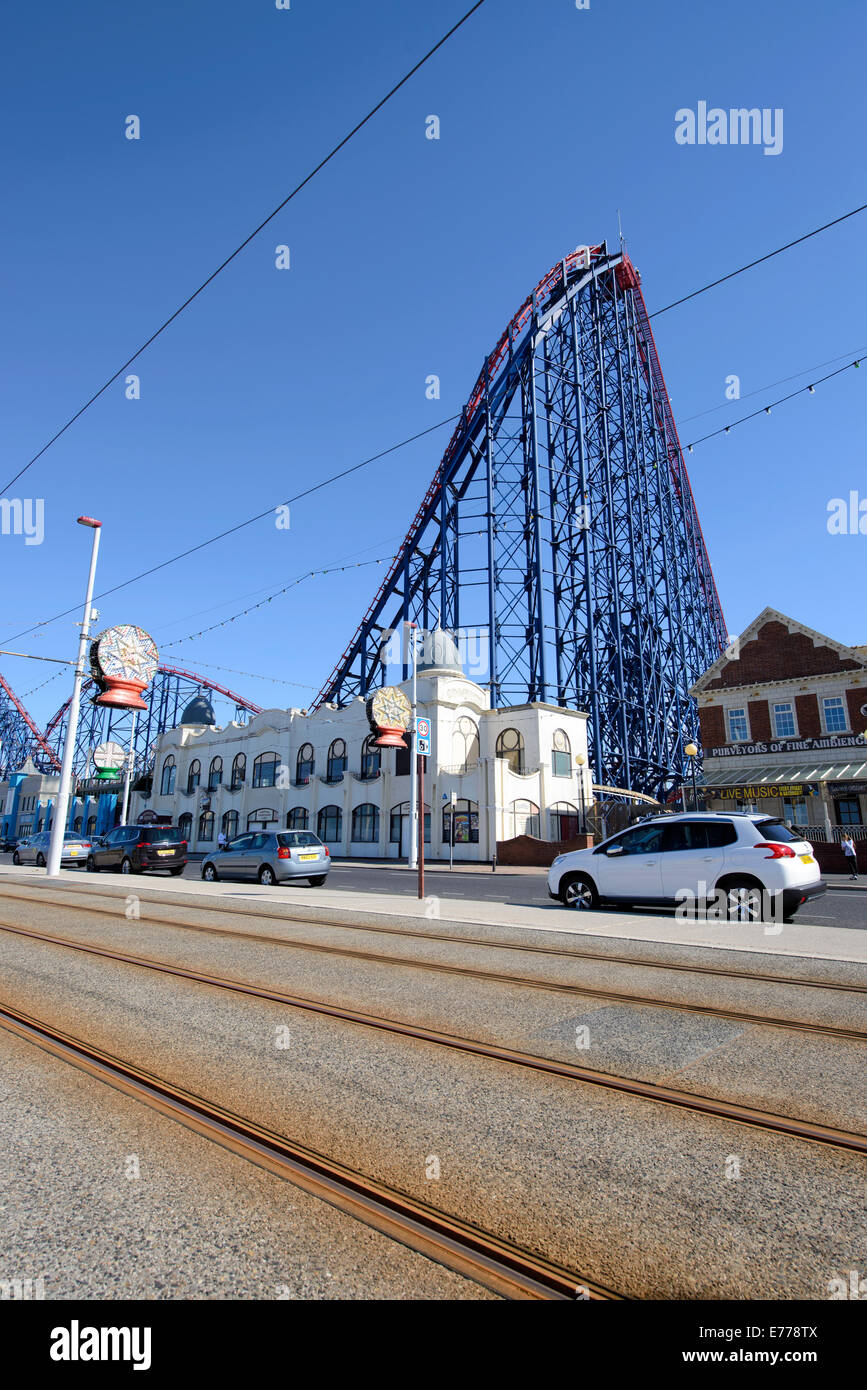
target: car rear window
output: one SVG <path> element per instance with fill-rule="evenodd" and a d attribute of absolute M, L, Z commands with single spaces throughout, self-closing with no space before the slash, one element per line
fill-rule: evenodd
<path fill-rule="evenodd" d="M 313 833 L 305 831 L 296 831 L 294 832 L 282 832 L 277 835 L 277 840 L 280 848 L 296 848 L 306 846 L 319 846 L 321 842 Z"/>
<path fill-rule="evenodd" d="M 785 823 L 779 820 L 769 819 L 754 823 L 760 835 L 767 840 L 781 842 L 802 840 L 802 836 L 791 831 Z"/>
<path fill-rule="evenodd" d="M 166 843 L 181 843 L 182 837 L 179 829 L 175 827 L 146 827 L 139 830 L 139 841 L 149 844 Z"/>

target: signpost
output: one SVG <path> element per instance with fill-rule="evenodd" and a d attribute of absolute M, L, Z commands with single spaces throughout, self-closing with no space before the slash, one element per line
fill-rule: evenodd
<path fill-rule="evenodd" d="M 424 760 L 430 753 L 430 720 L 424 717 L 416 717 L 414 728 L 417 759 L 418 781 L 418 849 L 417 853 L 418 863 L 418 897 L 420 901 L 424 896 Z"/>

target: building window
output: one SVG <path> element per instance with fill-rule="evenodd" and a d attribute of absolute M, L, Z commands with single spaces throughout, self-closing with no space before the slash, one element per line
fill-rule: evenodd
<path fill-rule="evenodd" d="M 342 837 L 342 814 L 340 808 L 334 804 L 321 808 L 318 814 L 317 832 L 320 839 L 326 842 L 339 842 Z"/>
<path fill-rule="evenodd" d="M 315 765 L 314 760 L 314 751 L 311 743 L 305 743 L 299 750 L 296 762 L 296 781 L 300 783 L 306 782 L 313 774 Z"/>
<path fill-rule="evenodd" d="M 202 813 L 199 818 L 198 833 L 198 840 L 201 842 L 209 842 L 213 841 L 214 835 L 214 826 L 215 818 L 213 812 L 208 811 Z"/>
<path fill-rule="evenodd" d="M 525 835 L 536 838 L 540 838 L 540 817 L 539 808 L 536 804 L 524 799 L 513 801 L 505 816 L 507 834 L 509 838 Z"/>
<path fill-rule="evenodd" d="M 300 806 L 296 806 L 289 811 L 287 817 L 287 829 L 304 830 L 308 829 L 308 812 L 306 808 Z"/>
<path fill-rule="evenodd" d="M 361 776 L 365 779 L 372 779 L 380 776 L 381 764 L 381 749 L 375 744 L 375 736 L 371 734 L 363 741 L 361 757 Z"/>
<path fill-rule="evenodd" d="M 405 802 L 391 809 L 390 818 L 390 842 L 400 845 L 410 831 L 410 802 Z M 430 843 L 430 837 L 431 819 L 429 809 L 424 814 L 424 843 Z"/>
<path fill-rule="evenodd" d="M 553 738 L 552 763 L 552 774 L 556 777 L 570 777 L 572 773 L 571 758 L 571 744 L 564 730 L 555 730 Z"/>
<path fill-rule="evenodd" d="M 81 833 L 82 827 L 82 817 L 80 816 L 74 819 L 73 826 L 73 830 L 77 833 Z"/>
<path fill-rule="evenodd" d="M 329 783 L 342 781 L 346 768 L 346 744 L 341 738 L 333 741 L 329 749 L 327 764 L 327 779 Z"/>
<path fill-rule="evenodd" d="M 457 721 L 453 733 L 453 757 L 455 765 L 459 768 L 468 768 L 478 764 L 480 753 L 479 732 L 477 723 L 469 716 L 460 716 Z"/>
<path fill-rule="evenodd" d="M 862 821 L 859 798 L 857 797 L 841 798 L 835 800 L 837 823 L 841 825 L 861 825 Z"/>
<path fill-rule="evenodd" d="M 410 776 L 411 768 L 411 754 L 409 746 L 403 746 L 395 748 L 395 777 Z"/>
<path fill-rule="evenodd" d="M 729 742 L 749 742 L 749 731 L 745 708 L 736 708 L 728 710 Z"/>
<path fill-rule="evenodd" d="M 164 796 L 169 796 L 174 795 L 176 775 L 176 767 L 174 758 L 170 755 L 164 762 L 162 770 L 160 790 L 160 794 Z"/>
<path fill-rule="evenodd" d="M 236 790 L 243 786 L 246 778 L 246 754 L 240 753 L 234 758 L 232 766 L 231 790 Z"/>
<path fill-rule="evenodd" d="M 255 760 L 253 765 L 252 788 L 259 788 L 274 787 L 276 783 L 279 760 L 277 753 L 269 752 L 259 755 Z"/>
<path fill-rule="evenodd" d="M 559 802 L 550 808 L 551 838 L 557 841 L 566 841 L 578 835 L 580 829 L 578 812 L 576 807 L 568 803 Z"/>
<path fill-rule="evenodd" d="M 824 697 L 823 702 L 825 729 L 828 735 L 845 732 L 848 724 L 846 711 L 842 697 Z"/>
<path fill-rule="evenodd" d="M 212 759 L 210 766 L 208 780 L 208 789 L 212 791 L 217 789 L 222 784 L 223 766 L 223 759 L 219 756 Z"/>
<path fill-rule="evenodd" d="M 93 815 L 88 818 L 87 825 L 86 835 L 91 836 L 95 833 L 96 827 L 96 816 Z"/>
<path fill-rule="evenodd" d="M 261 808 L 251 812 L 247 818 L 247 831 L 261 829 L 269 824 L 277 821 L 277 816 L 276 811 L 271 808 Z"/>
<path fill-rule="evenodd" d="M 466 799 L 458 799 L 454 807 L 454 845 L 469 843 L 479 843 L 479 829 L 478 804 Z M 443 810 L 442 836 L 444 844 L 450 845 L 452 810 L 450 806 Z"/>
<path fill-rule="evenodd" d="M 192 794 L 198 788 L 201 778 L 201 765 L 199 759 L 194 759 L 190 766 L 188 773 L 187 786 L 187 793 Z"/>
<path fill-rule="evenodd" d="M 377 843 L 379 838 L 379 810 L 373 803 L 366 803 L 354 808 L 352 814 L 352 841 L 362 843 Z"/>
<path fill-rule="evenodd" d="M 524 743 L 522 735 L 516 729 L 507 729 L 499 734 L 496 744 L 496 757 L 507 762 L 511 770 L 516 773 L 522 773 L 524 768 Z"/>
<path fill-rule="evenodd" d="M 181 839 L 189 843 L 192 837 L 192 813 L 185 812 L 179 817 L 178 826 Z"/>
<path fill-rule="evenodd" d="M 784 738 L 794 737 L 796 733 L 793 707 L 791 702 L 774 703 L 773 709 L 774 719 L 775 737 L 779 739 Z"/>
<path fill-rule="evenodd" d="M 222 817 L 221 828 L 227 839 L 228 842 L 238 835 L 239 829 L 239 814 L 237 810 L 231 810 L 224 813 Z"/>

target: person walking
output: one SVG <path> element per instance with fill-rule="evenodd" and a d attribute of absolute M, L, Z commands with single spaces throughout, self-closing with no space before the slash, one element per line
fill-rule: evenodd
<path fill-rule="evenodd" d="M 222 851 L 225 850 L 227 842 L 227 837 L 225 832 L 222 828 L 218 835 L 217 839 L 218 851 Z"/>
<path fill-rule="evenodd" d="M 841 847 L 846 858 L 848 866 L 850 870 L 849 876 L 853 881 L 858 879 L 857 850 L 851 832 L 847 832 L 841 842 Z"/>

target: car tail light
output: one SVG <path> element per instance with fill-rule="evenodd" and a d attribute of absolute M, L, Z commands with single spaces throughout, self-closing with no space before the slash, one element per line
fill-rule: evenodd
<path fill-rule="evenodd" d="M 771 852 L 765 855 L 765 859 L 775 859 L 791 857 L 795 858 L 795 852 L 787 845 L 771 842 L 765 842 L 755 845 L 756 848 L 764 848 Z"/>
<path fill-rule="evenodd" d="M 287 859 L 291 858 L 291 849 L 287 848 L 278 848 L 278 858 L 283 859 Z"/>
<path fill-rule="evenodd" d="M 325 854 L 326 857 L 330 857 L 330 852 L 327 846 L 323 846 Z"/>

